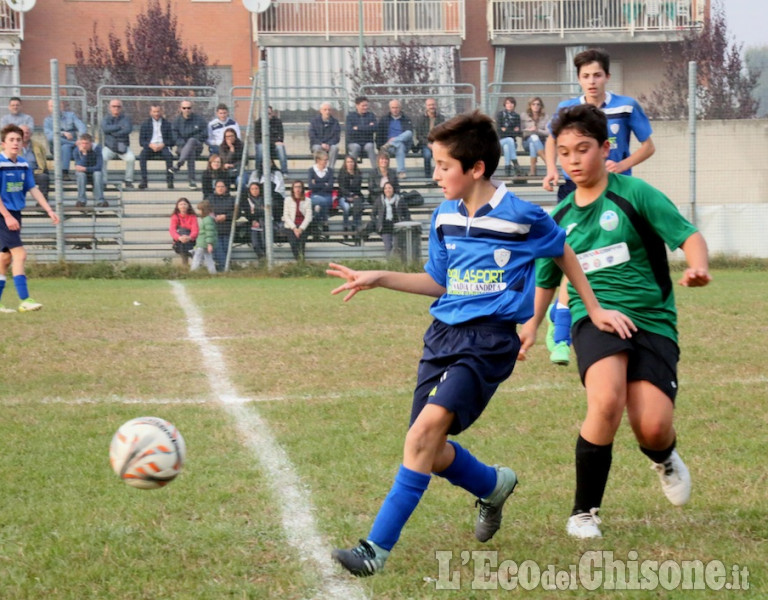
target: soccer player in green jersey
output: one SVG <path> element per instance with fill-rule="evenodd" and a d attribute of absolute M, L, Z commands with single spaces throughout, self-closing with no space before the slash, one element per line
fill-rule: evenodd
<path fill-rule="evenodd" d="M 605 162 L 610 149 L 604 112 L 589 103 L 563 109 L 551 126 L 560 162 L 577 187 L 554 210 L 552 216 L 567 233 L 567 243 L 573 248 L 602 307 L 620 310 L 632 319 L 638 330 L 628 339 L 597 330 L 587 318 L 581 299 L 571 291 L 569 302 L 574 321 L 573 340 L 578 359 L 579 372 L 587 393 L 587 413 L 575 446 L 576 488 L 573 512 L 567 523 L 567 534 L 579 538 L 601 537 L 599 512 L 611 464 L 612 444 L 625 410 L 641 451 L 650 459 L 660 478 L 663 492 L 673 505 L 684 505 L 690 497 L 691 479 L 687 468 L 675 449 L 676 435 L 673 425 L 673 412 L 677 386 L 677 317 L 665 246 L 683 249 L 688 266 L 678 283 L 692 288 L 710 283 L 706 240 L 663 193 L 639 179 L 609 172 Z M 534 317 L 521 328 L 521 352 L 529 349 L 563 273 L 550 259 L 537 260 L 537 282 Z"/>

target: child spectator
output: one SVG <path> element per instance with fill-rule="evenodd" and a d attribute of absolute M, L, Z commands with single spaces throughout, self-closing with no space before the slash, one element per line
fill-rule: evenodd
<path fill-rule="evenodd" d="M 192 263 L 190 269 L 192 271 L 196 270 L 203 262 L 209 273 L 213 275 L 217 273 L 213 255 L 218 241 L 217 227 L 211 212 L 211 205 L 208 200 L 204 200 L 198 204 L 198 209 L 200 213 L 201 219 L 199 227 L 199 233 L 195 245 Z"/>
<path fill-rule="evenodd" d="M 406 221 L 410 221 L 410 214 L 406 202 L 401 199 L 400 195 L 395 193 L 393 184 L 389 181 L 384 184 L 382 195 L 374 202 L 372 214 L 372 220 L 373 228 L 381 237 L 384 244 L 386 256 L 389 257 L 393 249 L 394 233 L 394 225 L 399 222 Z"/>
<path fill-rule="evenodd" d="M 199 228 L 197 218 L 187 198 L 181 197 L 177 201 L 173 212 L 170 219 L 169 231 L 173 241 L 173 249 L 181 258 L 184 265 L 188 265 L 189 258 L 195 246 L 195 243 L 199 233 Z"/>
<path fill-rule="evenodd" d="M 424 273 L 354 270 L 331 262 L 328 274 L 347 280 L 331 293 L 346 293 L 345 302 L 361 291 L 379 287 L 436 297 L 430 310 L 434 319 L 426 334 L 401 465 L 389 494 L 384 500 L 367 538 L 350 550 L 335 549 L 332 557 L 355 576 L 369 576 L 382 569 L 404 526 L 426 490 L 433 473 L 477 496 L 480 508 L 474 536 L 483 543 L 491 539 L 501 525 L 503 506 L 518 482 L 512 468 L 484 464 L 447 436 L 459 434 L 478 419 L 499 384 L 511 374 L 520 346 L 515 324 L 527 322 L 534 313 L 535 257 L 553 256 L 583 297 L 591 318 L 600 329 L 619 332 L 622 337 L 630 335 L 631 322 L 620 313 L 600 307 L 574 254 L 565 241 L 565 233 L 542 208 L 521 200 L 490 179 L 500 159 L 500 146 L 493 121 L 478 111 L 458 116 L 435 128 L 429 135 L 436 166 L 434 176 L 446 198 L 433 213 L 429 242 L 429 257 Z"/>

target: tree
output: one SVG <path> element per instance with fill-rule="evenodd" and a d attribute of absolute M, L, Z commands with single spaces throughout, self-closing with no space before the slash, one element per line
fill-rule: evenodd
<path fill-rule="evenodd" d="M 752 96 L 758 101 L 758 116 L 763 117 L 768 116 L 768 46 L 760 46 L 747 49 L 745 58 L 748 70 L 752 73 L 759 73 L 757 84 Z"/>
<path fill-rule="evenodd" d="M 756 118 L 758 103 L 752 95 L 757 83 L 760 72 L 745 69 L 741 56 L 742 44 L 729 43 L 725 13 L 719 2 L 712 7 L 711 15 L 700 32 L 691 32 L 679 43 L 662 43 L 662 56 L 666 67 L 662 83 L 647 96 L 639 96 L 650 117 L 665 119 L 682 119 L 688 117 L 688 61 L 695 61 L 697 65 L 697 81 L 696 114 L 699 119 L 733 119 Z"/>
<path fill-rule="evenodd" d="M 453 65 L 440 53 L 434 48 L 422 45 L 414 41 L 386 47 L 370 46 L 365 48 L 360 68 L 355 67 L 346 74 L 352 85 L 354 95 L 358 95 L 363 85 L 378 85 L 375 95 L 385 99 L 396 98 L 400 99 L 404 113 L 414 115 L 423 111 L 423 97 L 430 95 L 438 94 L 437 83 L 452 83 Z M 402 86 L 409 83 L 408 87 Z"/>
<path fill-rule="evenodd" d="M 87 50 L 75 43 L 75 75 L 77 82 L 87 90 L 90 103 L 94 103 L 97 88 L 101 85 L 204 86 L 215 86 L 217 82 L 215 76 L 208 67 L 208 55 L 198 46 L 185 47 L 181 39 L 177 19 L 168 0 L 163 8 L 158 0 L 149 0 L 145 12 L 139 14 L 134 24 L 127 24 L 123 41 L 112 31 L 108 32 L 106 44 L 98 35 L 98 22 L 93 23 L 93 35 L 88 41 Z M 172 91 L 169 95 L 187 95 L 182 91 Z M 142 95 L 141 90 L 135 90 L 132 95 Z M 147 93 L 151 95 L 158 95 L 157 91 Z"/>

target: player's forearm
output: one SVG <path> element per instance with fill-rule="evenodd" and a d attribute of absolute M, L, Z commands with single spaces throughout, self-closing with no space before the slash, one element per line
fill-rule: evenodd
<path fill-rule="evenodd" d="M 551 303 L 554 296 L 555 288 L 543 288 L 537 286 L 535 290 L 534 303 L 534 310 L 533 323 L 537 330 L 545 316 L 547 310 Z"/>
<path fill-rule="evenodd" d="M 427 273 L 405 273 L 389 271 L 381 271 L 377 282 L 377 286 L 397 291 L 424 295 L 434 297 L 439 297 L 445 293 L 445 288 L 441 286 Z"/>
<path fill-rule="evenodd" d="M 548 136 L 545 143 L 545 162 L 547 171 L 556 171 L 557 167 L 556 162 L 556 144 L 553 136 Z"/>
<path fill-rule="evenodd" d="M 706 241 L 700 232 L 695 232 L 685 240 L 681 246 L 686 258 L 689 268 L 708 271 L 708 249 Z"/>

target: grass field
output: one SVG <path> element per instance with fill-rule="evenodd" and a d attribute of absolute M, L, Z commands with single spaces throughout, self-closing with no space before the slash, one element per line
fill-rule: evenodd
<path fill-rule="evenodd" d="M 459 439 L 482 460 L 507 464 L 517 470 L 521 483 L 506 508 L 502 529 L 486 546 L 473 539 L 474 499 L 435 477 L 381 575 L 355 581 L 327 565 L 332 546 L 350 546 L 366 533 L 399 465 L 421 337 L 429 322 L 428 299 L 380 290 L 363 294 L 346 304 L 328 294 L 334 283 L 327 279 L 218 278 L 181 281 L 31 279 L 31 291 L 46 307 L 38 313 L 2 315 L 0 398 L 0 600 L 32 599 L 417 598 L 488 598 L 527 595 L 538 598 L 704 598 L 724 596 L 726 590 L 546 590 L 484 590 L 473 559 L 462 564 L 461 552 L 495 550 L 499 561 L 533 561 L 541 569 L 570 570 L 588 550 L 610 550 L 618 560 L 723 562 L 725 583 L 732 582 L 732 566 L 748 570 L 749 590 L 730 591 L 729 598 L 767 598 L 766 449 L 768 379 L 763 354 L 768 336 L 768 281 L 765 271 L 719 270 L 708 289 L 677 289 L 682 355 L 676 420 L 680 451 L 695 481 L 692 502 L 681 509 L 667 504 L 656 477 L 624 424 L 614 446 L 614 464 L 602 510 L 604 539 L 577 543 L 563 533 L 573 494 L 573 448 L 585 405 L 575 366 L 555 368 L 546 358 L 542 342 L 499 391 L 478 423 Z M 188 460 L 182 475 L 165 489 L 143 492 L 124 485 L 108 468 L 108 444 L 119 424 L 140 415 L 158 415 L 176 423 L 187 441 Z M 203 318 L 204 337 L 190 338 L 190 307 L 179 302 L 180 289 Z M 318 541 L 295 542 L 314 527 L 323 555 L 315 558 Z M 454 556 L 442 576 L 436 552 Z M 4 303 L 13 305 L 14 291 L 10 285 Z"/>

